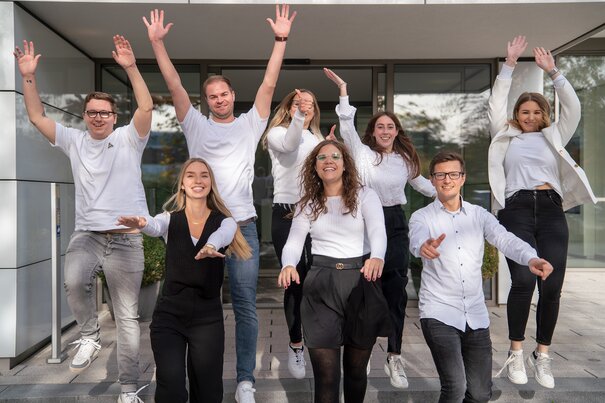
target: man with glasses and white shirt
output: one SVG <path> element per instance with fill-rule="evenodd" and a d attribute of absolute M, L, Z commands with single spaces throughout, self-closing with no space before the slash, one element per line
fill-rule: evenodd
<path fill-rule="evenodd" d="M 485 209 L 462 200 L 461 189 L 465 181 L 464 161 L 458 153 L 440 152 L 430 162 L 431 183 L 435 186 L 437 197 L 431 204 L 413 213 L 410 219 L 410 251 L 414 256 L 422 258 L 423 266 L 421 286 L 419 293 L 419 306 L 421 326 L 426 341 L 431 351 L 441 382 L 441 394 L 439 402 L 458 403 L 464 401 L 487 402 L 491 396 L 492 349 L 489 331 L 489 317 L 485 302 L 481 269 L 485 240 L 499 249 L 508 257 L 524 265 L 528 265 L 531 272 L 545 280 L 554 269 L 546 260 L 538 258 L 536 251 L 528 244 L 509 232 Z"/>
<path fill-rule="evenodd" d="M 142 236 L 138 231 L 115 224 L 117 217 L 132 215 L 147 216 L 148 212 L 141 176 L 141 158 L 149 137 L 153 105 L 151 96 L 138 68 L 129 42 L 123 36 L 113 36 L 115 49 L 112 53 L 115 60 L 125 71 L 131 83 L 138 107 L 128 125 L 114 129 L 117 119 L 115 101 L 111 95 L 95 91 L 85 97 L 83 117 L 88 130 L 84 131 L 66 127 L 46 116 L 37 87 L 35 74 L 40 55 L 35 54 L 33 42 L 23 41 L 23 50 L 16 46 L 14 53 L 23 81 L 24 101 L 30 121 L 52 145 L 62 150 L 70 158 L 75 190 L 75 229 L 66 252 L 64 275 L 67 300 L 80 329 L 81 338 L 74 343 L 78 349 L 70 365 L 71 372 L 79 373 L 88 368 L 100 349 L 100 332 L 96 307 L 96 276 L 103 271 L 112 298 L 117 330 L 117 358 L 121 392 L 118 402 L 129 403 L 138 401 L 139 347 L 138 299 L 144 266 Z"/>

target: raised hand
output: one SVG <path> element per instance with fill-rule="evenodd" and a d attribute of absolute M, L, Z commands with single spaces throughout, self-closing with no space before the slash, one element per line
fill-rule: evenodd
<path fill-rule="evenodd" d="M 555 63 L 554 58 L 549 50 L 541 47 L 537 47 L 533 49 L 535 59 L 535 63 L 544 71 L 548 73 L 548 72 L 552 71 L 555 67 Z"/>
<path fill-rule="evenodd" d="M 143 228 L 147 225 L 147 221 L 145 217 L 137 216 L 120 216 L 119 218 L 118 216 L 117 224 L 131 228 L 141 229 Z"/>
<path fill-rule="evenodd" d="M 534 258 L 530 260 L 528 265 L 531 272 L 537 276 L 544 280 L 553 272 L 553 267 L 549 262 L 544 259 L 538 258 Z"/>
<path fill-rule="evenodd" d="M 169 23 L 164 27 L 164 10 L 155 9 L 150 12 L 150 22 L 143 16 L 143 21 L 146 26 L 148 30 L 148 37 L 151 42 L 163 40 L 168 33 L 170 29 L 173 25 L 173 23 Z"/>
<path fill-rule="evenodd" d="M 337 141 L 338 141 L 335 135 L 336 124 L 333 124 L 331 128 L 329 133 L 325 138 L 326 140 Z"/>
<path fill-rule="evenodd" d="M 306 113 L 312 110 L 314 105 L 314 101 L 311 99 L 307 99 L 303 98 L 301 91 L 297 89 L 295 89 L 295 91 L 298 96 L 298 100 L 295 100 L 296 103 L 298 103 L 298 109 L 301 113 L 306 115 Z"/>
<path fill-rule="evenodd" d="M 329 68 L 324 68 L 323 70 L 327 78 L 334 82 L 338 88 L 347 83 Z"/>
<path fill-rule="evenodd" d="M 288 288 L 291 284 L 293 282 L 300 285 L 300 278 L 298 272 L 294 266 L 287 266 L 282 269 L 278 277 L 277 283 L 279 287 Z"/>
<path fill-rule="evenodd" d="M 289 17 L 289 5 L 283 4 L 280 11 L 279 5 L 276 5 L 276 17 L 274 22 L 270 17 L 266 19 L 273 31 L 276 37 L 282 37 L 287 38 L 290 32 L 291 26 L 296 16 L 296 11 Z"/>
<path fill-rule="evenodd" d="M 514 65 L 526 49 L 528 44 L 525 36 L 516 36 L 512 41 L 507 43 L 507 54 L 506 61 Z"/>
<path fill-rule="evenodd" d="M 377 258 L 372 258 L 365 260 L 364 265 L 359 271 L 363 273 L 366 280 L 370 281 L 374 281 L 381 277 L 382 272 L 384 264 L 384 260 Z"/>
<path fill-rule="evenodd" d="M 440 254 L 437 249 L 445 238 L 446 236 L 445 234 L 441 234 L 437 239 L 430 238 L 424 242 L 420 249 L 421 256 L 428 259 L 432 259 L 436 258 L 440 256 Z"/>
<path fill-rule="evenodd" d="M 225 255 L 218 252 L 214 246 L 210 244 L 205 244 L 202 248 L 194 258 L 194 259 L 199 260 L 206 258 L 217 258 L 215 257 L 223 258 L 226 256 Z"/>
<path fill-rule="evenodd" d="M 133 52 L 130 44 L 128 40 L 123 36 L 119 35 L 115 35 L 113 38 L 115 49 L 112 53 L 114 60 L 124 69 L 132 66 L 136 64 L 136 59 Z"/>
<path fill-rule="evenodd" d="M 35 74 L 35 71 L 37 67 L 38 61 L 41 56 L 41 54 L 35 55 L 34 43 L 23 40 L 23 51 L 17 45 L 13 53 L 18 63 L 19 71 L 23 77 Z"/>

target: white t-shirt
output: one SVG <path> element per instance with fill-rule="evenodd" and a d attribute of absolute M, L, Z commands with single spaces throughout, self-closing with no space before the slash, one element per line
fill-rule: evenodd
<path fill-rule="evenodd" d="M 132 120 L 129 125 L 117 128 L 107 137 L 101 140 L 94 140 L 88 132 L 72 128 L 67 128 L 56 122 L 56 136 L 54 145 L 63 151 L 70 159 L 75 188 L 75 229 L 79 231 L 104 231 L 126 227 L 116 225 L 117 217 L 133 215 L 148 215 L 148 211 L 144 189 L 141 179 L 141 161 L 143 152 L 149 138 L 149 133 L 141 139 Z"/>
<path fill-rule="evenodd" d="M 206 117 L 191 106 L 181 125 L 186 138 L 190 157 L 202 158 L 207 161 L 214 173 L 219 192 L 236 221 L 242 221 L 257 215 L 253 202 L 252 184 L 254 177 L 254 165 L 256 148 L 268 121 L 260 117 L 254 105 L 249 112 L 242 114 L 231 123 L 218 123 Z"/>

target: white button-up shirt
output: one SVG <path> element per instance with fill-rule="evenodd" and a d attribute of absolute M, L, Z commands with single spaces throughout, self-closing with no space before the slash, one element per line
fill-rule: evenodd
<path fill-rule="evenodd" d="M 523 265 L 527 265 L 530 259 L 538 257 L 536 251 L 528 244 L 506 230 L 495 217 L 482 207 L 461 201 L 461 209 L 455 212 L 449 212 L 437 198 L 433 203 L 413 213 L 410 219 L 410 251 L 415 257 L 420 257 L 420 249 L 423 243 L 430 238 L 436 239 L 442 234 L 447 235 L 438 248 L 440 256 L 434 259 L 422 258 L 423 266 L 421 285 L 419 293 L 419 304 L 420 318 L 432 318 L 463 331 L 467 323 L 471 329 L 487 328 L 489 324 L 489 317 L 485 302 L 481 270 L 484 251 L 484 240 L 495 246 L 509 258 Z"/>

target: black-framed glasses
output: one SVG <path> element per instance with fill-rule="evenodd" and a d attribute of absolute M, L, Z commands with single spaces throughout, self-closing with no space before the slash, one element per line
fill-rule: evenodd
<path fill-rule="evenodd" d="M 436 172 L 432 174 L 433 175 L 431 176 L 437 180 L 444 180 L 447 175 L 450 179 L 455 180 L 460 179 L 466 173 L 457 171 L 453 171 L 451 172 Z"/>
<path fill-rule="evenodd" d="M 335 152 L 331 154 L 318 154 L 315 158 L 319 161 L 323 161 L 329 158 L 334 161 L 340 160 L 342 157 L 341 153 Z"/>
<path fill-rule="evenodd" d="M 90 110 L 88 110 L 84 113 L 90 118 L 96 118 L 97 114 L 98 115 L 102 118 L 108 118 L 114 114 L 116 114 L 112 111 L 107 111 L 101 110 L 103 111 Z"/>

